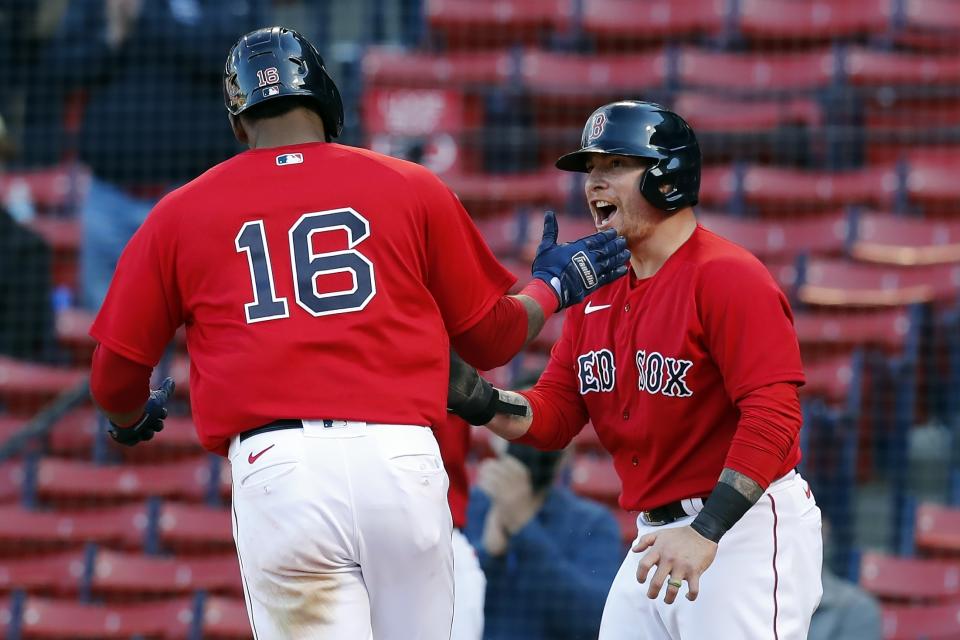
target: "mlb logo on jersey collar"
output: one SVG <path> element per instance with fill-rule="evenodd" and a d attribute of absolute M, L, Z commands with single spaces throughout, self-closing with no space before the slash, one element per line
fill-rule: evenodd
<path fill-rule="evenodd" d="M 281 166 L 303 163 L 303 157 L 302 153 L 290 153 L 276 156 L 276 165 Z"/>

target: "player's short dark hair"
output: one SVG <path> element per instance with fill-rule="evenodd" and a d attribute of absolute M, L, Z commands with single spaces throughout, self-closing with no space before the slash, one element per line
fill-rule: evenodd
<path fill-rule="evenodd" d="M 240 117 L 250 122 L 282 116 L 298 108 L 306 108 L 322 116 L 317 102 L 314 98 L 306 96 L 286 96 L 279 99 L 267 100 L 254 105 L 243 111 Z"/>

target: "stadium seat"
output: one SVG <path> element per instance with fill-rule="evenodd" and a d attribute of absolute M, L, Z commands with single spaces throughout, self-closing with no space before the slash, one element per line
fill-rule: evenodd
<path fill-rule="evenodd" d="M 918 505 L 915 521 L 915 543 L 917 550 L 930 555 L 945 555 L 956 556 L 960 555 L 960 508 L 943 506 L 930 503 Z"/>
<path fill-rule="evenodd" d="M 740 0 L 736 19 L 740 34 L 752 41 L 775 42 L 780 45 L 785 41 L 819 41 L 881 34 L 890 26 L 892 3 L 888 0 Z"/>
<path fill-rule="evenodd" d="M 875 311 L 854 313 L 849 310 L 815 310 L 803 309 L 794 311 L 794 324 L 801 347 L 834 351 L 848 351 L 857 346 L 878 346 L 888 352 L 902 348 L 911 328 L 911 313 L 907 307 L 895 307 Z"/>
<path fill-rule="evenodd" d="M 667 71 L 666 54 L 660 50 L 648 53 L 609 55 L 586 55 L 535 50 L 528 50 L 522 54 L 520 69 L 523 86 L 538 99 L 549 97 L 552 103 L 560 101 L 571 101 L 577 104 L 583 104 L 586 115 L 601 103 L 621 98 L 626 95 L 662 87 L 666 79 Z"/>
<path fill-rule="evenodd" d="M 242 583 L 236 553 L 198 556 L 194 557 L 161 557 L 102 549 L 98 549 L 94 555 L 89 587 L 94 596 L 112 597 L 151 596 L 189 593 L 198 590 L 236 595 L 242 594 Z"/>
<path fill-rule="evenodd" d="M 719 35 L 724 26 L 726 3 L 713 0 L 652 0 L 644 4 L 641 10 L 633 0 L 583 0 L 581 27 L 586 34 L 592 37 L 597 48 L 601 50 L 615 46 L 622 50 L 625 46 L 646 44 L 696 35 Z"/>
<path fill-rule="evenodd" d="M 563 32 L 569 29 L 574 12 L 574 0 L 490 0 L 482 3 L 471 0 L 426 0 L 424 7 L 425 18 L 432 37 L 440 36 L 445 48 L 479 48 L 524 43 L 532 44 L 547 38 L 551 32 Z"/>
<path fill-rule="evenodd" d="M 728 134 L 769 132 L 786 125 L 819 126 L 823 119 L 819 102 L 810 98 L 760 98 L 748 100 L 721 97 L 698 91 L 685 91 L 676 95 L 672 103 L 673 108 L 685 118 L 699 135 L 705 133 L 723 133 Z"/>
<path fill-rule="evenodd" d="M 720 208 L 727 208 L 733 205 L 733 200 L 740 190 L 740 174 L 730 165 L 715 166 L 707 165 L 701 170 L 701 181 L 699 197 L 699 204 L 704 207 Z"/>
<path fill-rule="evenodd" d="M 960 55 L 938 55 L 898 52 L 856 47 L 848 50 L 844 58 L 844 72 L 848 82 L 853 85 L 887 87 L 901 85 L 925 86 L 936 85 L 954 85 L 960 81 Z"/>
<path fill-rule="evenodd" d="M 510 54 L 505 51 L 475 52 L 451 52 L 443 54 L 411 53 L 389 47 L 372 47 L 367 49 L 362 61 L 362 70 L 365 83 L 369 86 L 422 87 L 448 88 L 452 86 L 459 87 L 475 85 L 501 85 L 511 77 L 515 64 Z"/>
<path fill-rule="evenodd" d="M 526 232 L 527 216 L 523 211 L 510 210 L 493 215 L 475 219 L 474 222 L 483 236 L 485 242 L 498 257 L 513 257 L 517 256 L 526 240 Z"/>
<path fill-rule="evenodd" d="M 960 6 L 951 0 L 903 0 L 902 23 L 894 34 L 898 44 L 920 49 L 949 51 L 956 52 L 957 39 L 960 34 Z"/>
<path fill-rule="evenodd" d="M 956 640 L 960 635 L 960 603 L 953 603 L 929 606 L 887 605 L 882 607 L 883 640 Z"/>
<path fill-rule="evenodd" d="M 43 404 L 59 394 L 73 388 L 85 381 L 88 372 L 85 368 L 73 367 L 63 367 L 16 360 L 5 356 L 0 356 L 0 399 L 4 404 L 8 412 L 14 415 L 33 415 Z"/>
<path fill-rule="evenodd" d="M 524 205 L 538 205 L 559 208 L 565 204 L 570 195 L 572 182 L 570 174 L 550 168 L 535 173 L 515 174 L 478 174 L 445 176 L 445 182 L 464 202 L 467 209 L 474 215 L 482 215 L 485 210 L 501 210 L 505 207 L 512 207 Z"/>
<path fill-rule="evenodd" d="M 17 501 L 21 493 L 23 481 L 23 464 L 18 461 L 8 461 L 0 462 L 0 504 L 4 504 Z M 0 442 L 4 442 L 1 438 Z"/>
<path fill-rule="evenodd" d="M 577 454 L 573 462 L 571 473 L 571 489 L 578 494 L 613 506 L 617 506 L 621 488 L 620 480 L 616 473 L 612 459 L 609 455 L 597 456 L 585 454 Z"/>
<path fill-rule="evenodd" d="M 892 556 L 874 552 L 868 552 L 862 555 L 860 573 L 860 586 L 879 598 L 887 600 L 938 600 L 942 601 L 956 599 L 960 594 L 960 562 L 935 559 L 924 559 Z"/>
<path fill-rule="evenodd" d="M 45 169 L 17 172 L 8 172 L 0 177 L 0 201 L 6 201 L 12 189 L 27 188 L 30 200 L 40 213 L 73 213 L 84 196 L 89 179 L 89 172 L 84 167 L 74 164 L 60 164 Z"/>
<path fill-rule="evenodd" d="M 579 453 L 590 453 L 598 455 L 604 455 L 606 450 L 600 440 L 592 423 L 588 422 L 574 438 L 573 443 L 575 450 Z"/>
<path fill-rule="evenodd" d="M 207 455 L 167 463 L 127 465 L 99 465 L 88 462 L 44 456 L 36 464 L 36 497 L 46 501 L 78 503 L 105 503 L 129 500 L 141 500 L 150 496 L 156 496 L 198 501 L 209 500 L 212 495 L 220 496 L 224 483 L 229 491 L 229 478 L 218 473 L 217 477 L 211 479 L 211 471 L 219 471 L 219 458 Z"/>
<path fill-rule="evenodd" d="M 167 638 L 186 638 L 192 619 L 193 599 L 189 598 L 132 604 L 100 605 L 28 596 L 23 601 L 20 620 L 10 622 L 20 633 L 14 637 L 31 638 L 43 638 L 51 640 L 89 640 L 128 639 L 132 637 Z"/>
<path fill-rule="evenodd" d="M 836 55 L 828 49 L 820 50 L 784 53 L 755 52 L 747 53 L 720 52 L 686 47 L 679 51 L 677 82 L 682 89 L 700 88 L 729 92 L 756 94 L 776 92 L 805 91 L 827 87 L 835 77 Z"/>
<path fill-rule="evenodd" d="M 854 258 L 864 261 L 907 266 L 950 263 L 960 263 L 960 221 L 948 220 L 936 220 L 914 217 L 898 216 L 888 213 L 864 212 L 856 216 L 854 227 L 855 232 L 850 251 Z"/>
<path fill-rule="evenodd" d="M 137 547 L 142 545 L 148 524 L 147 508 L 143 503 L 115 507 L 74 510 L 30 510 L 18 505 L 0 505 L 0 553 L 24 553 L 34 549 L 47 550 L 75 548 L 87 542 L 94 542 L 124 547 Z"/>
<path fill-rule="evenodd" d="M 203 611 L 203 638 L 211 640 L 222 640 L 249 639 L 251 635 L 250 626 L 244 601 L 240 599 L 220 597 L 210 597 L 205 599 Z"/>
<path fill-rule="evenodd" d="M 798 299 L 806 304 L 829 306 L 865 307 L 902 306 L 913 303 L 952 299 L 960 288 L 960 265 L 932 265 L 913 267 L 868 264 L 839 259 L 810 257 L 806 261 L 802 279 L 797 292 Z"/>
<path fill-rule="evenodd" d="M 762 166 L 749 166 L 744 172 L 742 182 L 743 197 L 745 202 L 765 210 L 829 209 L 848 204 L 869 204 L 884 205 L 892 202 L 899 184 L 895 169 L 891 167 L 873 167 L 844 171 L 809 170 Z"/>
<path fill-rule="evenodd" d="M 825 398 L 831 403 L 840 404 L 848 397 L 851 387 L 856 381 L 854 362 L 849 353 L 842 353 L 808 360 L 804 362 L 804 371 L 806 378 L 806 384 L 801 388 L 801 392 L 804 396 L 813 395 Z"/>
<path fill-rule="evenodd" d="M 202 552 L 207 553 L 234 550 L 234 544 L 230 510 L 226 508 L 218 508 L 167 501 L 160 506 L 156 534 L 160 547 L 178 552 Z"/>
<path fill-rule="evenodd" d="M 703 226 L 721 236 L 742 246 L 763 261 L 770 259 L 779 260 L 792 259 L 802 253 L 837 255 L 843 251 L 848 233 L 848 223 L 845 213 L 840 210 L 823 215 L 775 220 L 756 219 L 706 212 L 697 212 L 697 218 Z"/>
<path fill-rule="evenodd" d="M 15 589 L 35 593 L 76 594 L 80 589 L 85 567 L 86 553 L 80 550 L 45 554 L 6 556 L 0 558 L 0 592 L 8 592 Z"/>
<path fill-rule="evenodd" d="M 960 181 L 956 180 L 957 173 L 960 168 L 960 156 L 949 156 L 945 155 L 939 158 L 921 159 L 914 159 L 909 163 L 906 184 L 907 196 L 911 202 L 921 205 L 925 210 L 942 209 L 948 212 L 955 212 L 957 205 L 960 201 Z"/>

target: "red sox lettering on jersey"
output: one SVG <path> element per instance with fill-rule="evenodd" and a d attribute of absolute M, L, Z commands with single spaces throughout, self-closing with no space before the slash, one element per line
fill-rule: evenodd
<path fill-rule="evenodd" d="M 537 387 L 563 396 L 564 416 L 560 439 L 549 442 L 556 447 L 574 435 L 588 416 L 604 445 L 610 450 L 623 485 L 620 505 L 627 510 L 649 509 L 681 499 L 710 493 L 723 466 L 740 417 L 736 401 L 752 390 L 778 382 L 803 383 L 803 375 L 789 305 L 762 264 L 744 250 L 700 227 L 667 261 L 656 275 L 642 281 L 631 275 L 593 293 L 584 304 L 569 309 L 563 331 Z M 800 454 L 795 443 L 778 476 L 797 465 Z M 751 349 L 743 348 L 744 336 L 749 336 Z"/>

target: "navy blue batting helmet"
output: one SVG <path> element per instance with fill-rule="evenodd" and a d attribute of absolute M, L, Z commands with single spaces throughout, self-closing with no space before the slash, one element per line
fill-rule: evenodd
<path fill-rule="evenodd" d="M 337 87 L 326 71 L 323 60 L 316 48 L 304 37 L 296 31 L 281 27 L 271 27 L 250 32 L 239 39 L 229 51 L 224 72 L 224 100 L 229 113 L 236 116 L 255 105 L 271 100 L 292 96 L 301 96 L 313 99 L 324 124 L 327 140 L 337 137 L 342 131 L 344 116 L 342 101 Z"/>
<path fill-rule="evenodd" d="M 562 156 L 556 162 L 557 168 L 569 171 L 587 172 L 586 162 L 592 153 L 608 154 L 647 158 L 653 161 L 652 165 L 646 170 L 640 183 L 640 191 L 650 203 L 661 210 L 672 212 L 697 203 L 700 183 L 701 153 L 693 130 L 679 115 L 655 103 L 631 100 L 624 100 L 604 105 L 595 111 L 586 122 L 582 133 L 580 150 Z"/>

